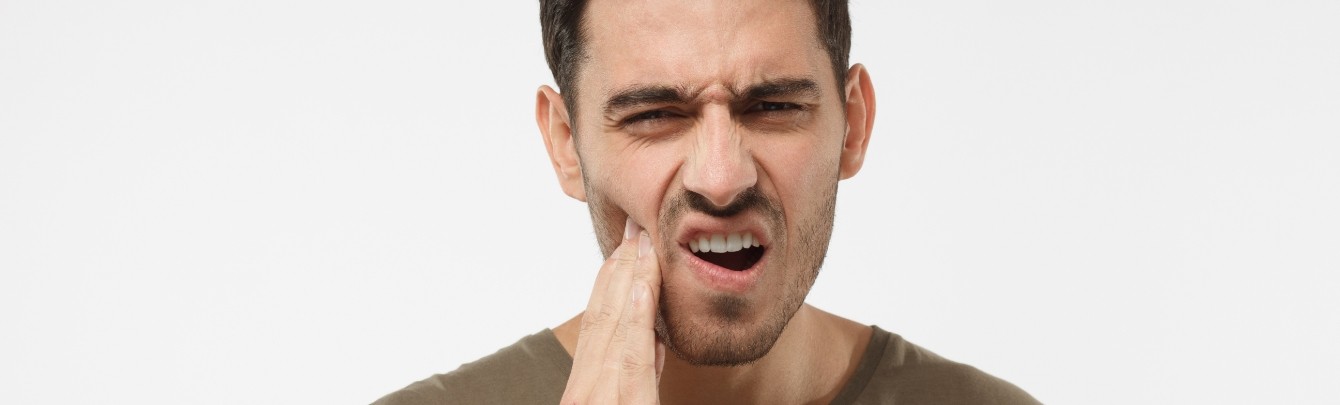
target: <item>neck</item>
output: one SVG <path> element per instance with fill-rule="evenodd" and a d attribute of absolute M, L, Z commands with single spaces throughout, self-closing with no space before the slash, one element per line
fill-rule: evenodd
<path fill-rule="evenodd" d="M 856 369 L 871 335 L 870 328 L 825 312 L 806 304 L 797 311 L 767 355 L 748 365 L 728 367 L 694 366 L 679 359 L 672 354 L 667 354 L 660 384 L 661 404 L 828 403 L 836 396 Z M 553 330 L 571 356 L 575 347 L 581 314 Z"/>

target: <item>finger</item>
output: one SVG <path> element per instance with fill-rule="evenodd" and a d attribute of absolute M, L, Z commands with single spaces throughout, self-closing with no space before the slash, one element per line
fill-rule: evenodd
<path fill-rule="evenodd" d="M 655 389 L 654 352 L 654 313 L 640 313 L 654 304 L 650 288 L 645 281 L 633 281 L 633 272 L 647 273 L 647 269 L 623 268 L 617 271 L 627 272 L 629 279 L 627 288 L 617 292 L 613 290 L 615 284 L 620 282 L 616 275 L 611 284 L 611 291 L 604 297 L 610 301 L 622 293 L 624 309 L 612 333 L 608 334 L 610 340 L 599 366 L 600 376 L 595 380 L 594 387 L 588 398 L 597 403 L 603 401 L 628 403 L 629 398 L 654 398 L 648 394 L 639 393 L 644 382 L 650 382 L 650 389 Z M 643 257 L 634 257 L 632 267 L 642 267 L 655 262 L 652 252 L 639 252 Z M 637 240 L 639 248 L 650 247 L 650 238 L 646 232 L 640 232 Z"/>
<path fill-rule="evenodd" d="M 629 315 L 634 312 L 633 303 L 641 298 L 633 298 L 630 293 L 623 299 L 624 309 L 613 330 L 608 335 L 609 341 L 604 350 L 599 357 L 600 362 L 583 371 L 598 374 L 587 396 L 589 404 L 628 404 L 632 403 L 624 399 L 622 384 L 624 378 L 623 371 L 623 353 L 626 349 L 630 327 L 628 320 Z"/>
<path fill-rule="evenodd" d="M 665 344 L 661 340 L 659 336 L 656 339 L 655 357 L 656 356 L 655 364 L 656 370 L 656 377 L 658 388 L 659 386 L 659 382 L 663 373 L 664 366 L 665 362 L 666 348 Z"/>
<path fill-rule="evenodd" d="M 600 308 L 604 301 L 604 293 L 608 288 L 610 279 L 616 264 L 614 260 L 619 254 L 619 249 L 628 249 L 637 246 L 635 236 L 641 231 L 641 227 L 634 222 L 631 217 L 627 217 L 624 238 L 621 243 L 606 261 L 602 265 L 597 274 L 596 281 L 590 295 L 585 313 L 594 313 Z M 614 300 L 622 302 L 621 297 Z"/>
<path fill-rule="evenodd" d="M 635 237 L 641 229 L 630 218 L 626 224 L 625 240 L 611 255 L 601 267 L 586 310 L 583 314 L 578 340 L 574 353 L 573 366 L 565 392 L 565 397 L 590 399 L 592 386 L 596 386 L 601 373 L 601 366 L 608 351 L 612 335 L 627 304 L 627 290 L 631 280 L 631 272 L 627 270 L 635 260 L 637 246 Z"/>
<path fill-rule="evenodd" d="M 635 274 L 634 270 L 637 265 L 637 237 L 628 240 L 613 252 L 602 269 L 606 274 L 607 279 L 602 291 L 593 290 L 593 301 L 599 301 L 594 310 L 584 315 L 582 329 L 579 335 L 579 341 L 584 337 L 591 336 L 592 350 L 599 350 L 603 351 L 617 327 L 627 307 L 630 290 Z M 634 224 L 636 231 L 633 235 L 637 235 L 641 228 Z"/>
<path fill-rule="evenodd" d="M 662 275 L 659 266 L 658 256 L 653 248 L 653 241 L 648 232 L 644 230 L 639 233 L 637 240 L 638 252 L 637 264 L 634 270 L 634 280 L 644 282 L 650 287 L 651 293 L 651 298 L 653 303 L 658 303 L 661 290 L 661 279 Z"/>
<path fill-rule="evenodd" d="M 625 340 L 622 355 L 618 358 L 620 373 L 619 396 L 622 402 L 638 404 L 655 403 L 658 399 L 656 361 L 656 346 L 654 328 L 654 312 L 655 302 L 651 300 L 651 289 L 647 284 L 639 282 L 632 287 L 630 306 L 620 327 L 626 331 L 622 334 Z"/>
<path fill-rule="evenodd" d="M 605 341 L 603 353 L 599 356 L 591 356 L 592 362 L 585 363 L 592 370 L 599 370 L 600 376 L 596 381 L 591 397 L 594 403 L 603 403 L 602 400 L 615 401 L 619 398 L 622 375 L 622 356 L 628 341 L 629 334 L 636 329 L 630 328 L 628 316 L 633 309 L 635 279 L 639 262 L 638 256 L 639 242 L 650 238 L 644 238 L 646 233 L 637 226 L 633 238 L 626 243 L 626 248 L 611 257 L 612 265 L 610 281 L 603 297 L 605 304 L 601 306 L 609 311 L 619 308 L 617 318 L 603 318 L 611 322 L 602 324 L 601 327 L 610 327 L 599 331 L 591 337 L 594 342 Z M 598 350 L 594 345 L 592 351 Z M 646 296 L 639 299 L 645 300 Z"/>
<path fill-rule="evenodd" d="M 654 403 L 658 401 L 657 387 L 658 381 L 656 339 L 654 328 L 657 301 L 655 291 L 660 288 L 659 266 L 656 254 L 652 248 L 651 236 L 645 231 L 638 236 L 638 253 L 636 274 L 631 289 L 629 307 L 621 319 L 619 332 L 615 337 L 623 342 L 622 352 L 617 365 L 620 372 L 620 399 L 626 403 Z M 614 359 L 607 359 L 607 370 L 612 363 Z M 618 343 L 611 343 L 611 349 L 618 347 Z"/>

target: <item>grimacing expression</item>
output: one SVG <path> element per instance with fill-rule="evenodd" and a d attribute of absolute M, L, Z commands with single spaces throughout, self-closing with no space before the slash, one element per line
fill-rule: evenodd
<path fill-rule="evenodd" d="M 816 37 L 814 14 L 805 1 L 759 1 L 591 2 L 585 11 L 585 56 L 578 70 L 571 143 L 580 171 L 580 185 L 565 184 L 566 192 L 588 203 L 600 247 L 607 257 L 619 245 L 628 216 L 652 234 L 663 274 L 656 333 L 676 356 L 695 365 L 742 365 L 764 357 L 803 302 L 819 271 L 831 234 L 838 181 L 859 169 L 864 139 L 854 154 L 847 142 L 849 112 L 842 95 L 851 86 L 834 77 L 829 57 Z"/>

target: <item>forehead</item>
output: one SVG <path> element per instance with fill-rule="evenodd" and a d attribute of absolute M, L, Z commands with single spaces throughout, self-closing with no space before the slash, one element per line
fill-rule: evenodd
<path fill-rule="evenodd" d="M 804 77 L 819 83 L 832 83 L 831 75 L 820 74 L 828 65 L 827 55 L 819 45 L 813 13 L 806 0 L 729 0 L 643 1 L 597 0 L 589 3 L 584 20 L 587 57 L 582 64 L 577 82 L 583 99 L 603 98 L 612 90 L 637 85 L 657 84 L 683 88 L 695 93 L 713 88 L 731 89 L 773 79 Z"/>

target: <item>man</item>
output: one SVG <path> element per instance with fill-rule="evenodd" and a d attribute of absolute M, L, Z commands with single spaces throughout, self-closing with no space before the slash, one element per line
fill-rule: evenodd
<path fill-rule="evenodd" d="M 830 239 L 838 180 L 854 176 L 861 168 L 876 111 L 870 75 L 861 64 L 847 66 L 850 30 L 845 1 L 801 0 L 582 1 L 540 0 L 546 56 L 561 93 L 545 86 L 537 94 L 536 120 L 563 192 L 588 204 L 600 246 L 607 259 L 599 271 L 585 311 L 553 329 L 542 331 L 479 361 L 414 384 L 379 401 L 384 404 L 483 403 L 766 403 L 1037 403 L 1020 389 L 968 366 L 951 362 L 885 331 L 835 316 L 803 303 L 821 266 Z"/>

